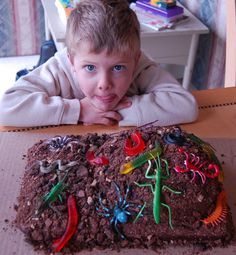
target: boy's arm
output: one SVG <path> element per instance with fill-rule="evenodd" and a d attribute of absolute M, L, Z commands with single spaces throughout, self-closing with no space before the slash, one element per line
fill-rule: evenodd
<path fill-rule="evenodd" d="M 180 85 L 177 82 L 171 75 L 152 62 L 149 66 L 145 67 L 138 75 L 130 89 L 132 102 L 132 106 L 128 108 L 119 111 L 124 118 L 119 123 L 120 126 L 140 126 L 157 120 L 156 124 L 161 126 L 166 125 L 171 125 L 189 122 L 196 120 L 198 112 L 197 102 L 191 93 L 186 90 Z"/>
<path fill-rule="evenodd" d="M 13 87 L 7 90 L 0 100 L 0 124 L 7 126 L 38 126 L 47 125 L 70 124 L 76 124 L 78 121 L 80 110 L 80 103 L 78 99 L 74 99 L 72 90 L 70 77 L 59 66 L 58 62 L 54 57 L 46 63 L 18 80 Z"/>

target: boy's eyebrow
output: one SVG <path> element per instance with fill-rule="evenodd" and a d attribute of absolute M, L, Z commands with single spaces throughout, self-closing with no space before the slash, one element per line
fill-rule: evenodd
<path fill-rule="evenodd" d="M 126 64 L 132 61 L 132 59 L 130 58 L 124 57 L 125 58 L 116 59 L 118 60 L 114 62 L 118 63 L 122 63 Z"/>
<path fill-rule="evenodd" d="M 82 63 L 85 63 L 96 64 L 97 62 L 89 60 L 81 60 Z"/>
<path fill-rule="evenodd" d="M 125 61 L 121 59 L 122 60 L 118 60 L 111 64 L 114 65 L 123 64 L 127 64 L 131 61 L 129 60 L 127 60 Z M 81 63 L 84 64 L 97 64 L 100 62 L 98 61 L 85 60 L 81 60 Z"/>

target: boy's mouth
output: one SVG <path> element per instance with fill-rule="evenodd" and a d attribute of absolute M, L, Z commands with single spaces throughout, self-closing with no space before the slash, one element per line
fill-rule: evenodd
<path fill-rule="evenodd" d="M 96 99 L 101 102 L 104 103 L 110 103 L 114 101 L 116 97 L 116 95 L 112 94 L 114 95 L 100 96 L 96 96 Z"/>

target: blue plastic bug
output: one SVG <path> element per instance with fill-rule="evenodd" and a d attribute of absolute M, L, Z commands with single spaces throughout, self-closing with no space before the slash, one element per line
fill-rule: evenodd
<path fill-rule="evenodd" d="M 104 212 L 99 212 L 99 216 L 100 214 L 106 218 L 108 218 L 112 217 L 110 221 L 110 223 L 114 228 L 118 234 L 122 239 L 126 239 L 125 235 L 119 230 L 118 225 L 119 223 L 123 224 L 128 222 L 129 216 L 133 215 L 132 214 L 128 209 L 132 206 L 137 208 L 141 208 L 141 206 L 139 205 L 134 204 L 130 203 L 127 203 L 127 197 L 131 186 L 127 186 L 126 192 L 123 198 L 122 198 L 120 190 L 120 187 L 114 182 L 113 182 L 117 193 L 118 199 L 119 200 L 115 202 L 115 206 L 112 208 L 108 208 L 103 204 L 101 196 L 99 198 L 99 202 L 103 211 Z M 139 212 L 138 216 L 142 216 L 141 212 L 140 214 Z M 98 207 L 97 210 L 99 210 Z"/>

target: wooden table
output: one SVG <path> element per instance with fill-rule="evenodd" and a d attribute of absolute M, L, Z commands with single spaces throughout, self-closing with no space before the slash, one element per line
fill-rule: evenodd
<path fill-rule="evenodd" d="M 1 132 L 0 137 L 0 148 L 2 148 L 0 155 L 1 167 L 0 190 L 1 197 L 0 212 L 1 217 L 0 224 L 0 237 L 2 249 L 5 254 L 30 254 L 39 255 L 38 251 L 34 251 L 32 247 L 25 243 L 23 234 L 10 225 L 15 218 L 16 212 L 13 206 L 16 202 L 19 195 L 20 185 L 25 167 L 25 156 L 22 157 L 33 144 L 41 139 L 52 136 L 56 134 L 80 134 L 88 132 L 115 132 L 120 130 L 117 126 L 113 127 L 99 126 L 81 126 L 83 125 L 72 126 L 68 126 L 48 127 L 29 130 L 25 129 L 28 132 L 14 133 Z M 236 97 L 236 87 L 232 88 L 208 90 L 195 92 L 194 93 L 199 103 L 199 119 L 196 123 L 182 125 L 183 128 L 198 135 L 207 139 L 215 148 L 218 156 L 224 155 L 224 166 L 225 180 L 224 184 L 227 192 L 227 196 L 233 217 L 234 223 L 236 223 L 236 195 L 235 182 L 236 174 L 235 170 L 236 166 Z M 82 252 L 77 255 L 89 255 L 108 254 L 117 255 L 124 254 L 128 255 L 135 254 L 142 255 L 140 254 L 153 255 L 157 253 L 150 250 L 125 250 L 121 252 L 113 251 L 102 251 L 96 250 L 91 252 Z M 224 254 L 231 255 L 235 254 L 236 244 L 234 239 L 233 244 L 226 248 L 214 248 L 205 253 L 209 255 L 220 255 Z M 167 249 L 159 252 L 162 254 L 190 254 L 190 247 L 166 247 Z M 0 127 L 0 131 L 18 130 L 16 128 Z M 195 247 L 192 254 L 197 251 Z"/>
<path fill-rule="evenodd" d="M 236 138 L 236 87 L 230 88 L 225 88 L 197 91 L 192 92 L 196 97 L 199 104 L 199 116 L 197 121 L 193 123 L 180 125 L 185 131 L 191 132 L 203 138 Z M 77 125 L 61 125 L 63 126 L 47 127 L 27 128 L 5 127 L 0 127 L 0 131 L 12 131 L 10 132 L 25 131 L 35 133 L 40 133 L 57 134 L 61 133 L 70 134 L 83 134 L 89 132 L 107 133 L 116 132 L 123 129 L 116 126 L 111 126 L 93 125 L 89 126 Z"/>
<path fill-rule="evenodd" d="M 137 13 L 137 15 L 141 25 L 141 46 L 143 51 L 148 55 L 159 63 L 164 64 L 172 64 L 184 66 L 183 81 L 183 87 L 189 89 L 190 80 L 192 75 L 193 65 L 195 60 L 195 56 L 198 44 L 199 35 L 204 34 L 209 32 L 208 28 L 199 20 L 186 9 L 184 7 L 184 13 L 188 16 L 187 20 L 176 25 L 174 29 L 170 29 L 159 31 L 143 26 L 142 25 L 142 20 L 144 19 L 144 15 Z M 46 39 L 53 38 L 57 48 L 59 50 L 65 47 L 65 42 L 66 20 L 64 23 L 59 15 L 58 9 L 55 4 L 55 0 L 41 0 L 44 9 L 45 17 L 45 25 Z M 180 78 L 175 70 L 173 74 L 176 78 Z M 168 71 L 173 72 L 173 68 Z"/>

